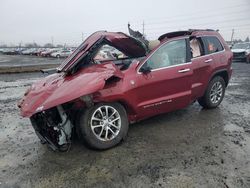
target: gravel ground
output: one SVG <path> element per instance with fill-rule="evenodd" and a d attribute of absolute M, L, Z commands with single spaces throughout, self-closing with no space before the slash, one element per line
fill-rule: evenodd
<path fill-rule="evenodd" d="M 27 87 L 41 76 L 40 74 L 22 74 L 0 75 L 0 187 L 179 187 L 226 187 L 246 187 L 250 187 L 250 68 L 250 64 L 240 63 L 235 63 L 233 77 L 227 89 L 224 100 L 218 109 L 210 110 L 204 110 L 196 103 L 184 109 L 152 118 L 130 126 L 127 140 L 115 148 L 105 151 L 95 151 L 85 148 L 78 140 L 74 140 L 71 150 L 65 153 L 54 152 L 45 145 L 41 145 L 30 124 L 29 120 L 20 117 L 16 104 L 23 94 Z"/>

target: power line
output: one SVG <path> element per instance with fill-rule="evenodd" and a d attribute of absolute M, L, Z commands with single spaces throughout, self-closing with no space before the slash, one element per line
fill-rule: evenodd
<path fill-rule="evenodd" d="M 179 21 L 188 21 L 192 22 L 194 20 L 190 18 L 195 18 L 195 20 L 201 20 L 201 19 L 214 17 L 221 16 L 221 13 L 217 14 L 208 14 L 201 16 L 203 15 L 199 15 L 198 17 L 193 15 L 189 16 L 184 17 L 186 18 L 178 19 L 169 19 L 164 21 L 158 22 L 160 21 L 156 22 L 147 22 L 148 25 L 155 25 L 165 23 L 169 23 L 167 24 Z M 230 14 L 231 17 L 232 14 L 236 14 L 240 15 L 238 14 L 248 13 L 249 10 L 246 9 L 246 10 L 237 11 L 225 13 L 223 13 L 223 17 L 224 16 L 228 14 Z"/>
<path fill-rule="evenodd" d="M 234 31 L 234 29 L 232 29 L 231 42 L 233 41 Z"/>
<path fill-rule="evenodd" d="M 234 22 L 249 21 L 249 18 L 241 18 L 239 19 L 224 20 L 211 22 L 212 21 L 208 22 L 206 22 L 204 23 L 205 22 L 198 24 L 194 24 L 195 27 L 203 25 L 203 26 L 206 25 L 214 24 L 223 23 Z M 162 27 L 157 27 L 147 28 L 147 30 L 153 30 L 158 29 L 156 30 L 161 29 L 172 28 L 175 26 L 166 26 Z M 182 28 L 189 27 L 190 27 L 191 24 L 187 24 L 189 25 L 181 25 Z"/>
<path fill-rule="evenodd" d="M 221 12 L 222 10 L 220 9 L 215 9 L 213 8 L 212 10 L 206 9 L 194 12 L 193 11 L 191 16 L 187 16 L 187 14 L 183 14 L 175 15 L 173 20 L 172 16 L 171 18 L 163 17 L 153 18 L 147 19 L 147 25 L 150 25 L 164 23 L 162 22 L 150 22 L 150 20 L 165 20 L 164 22 L 170 23 L 171 22 L 172 22 L 179 20 L 175 18 L 179 18 L 183 17 L 185 18 L 180 20 L 190 20 L 190 18 L 195 17 L 195 14 L 200 17 L 196 17 L 195 20 L 199 19 L 214 16 L 214 15 L 214 14 L 207 13 L 207 12 L 216 13 L 215 15 L 220 15 L 222 14 Z M 223 8 L 223 11 L 226 10 L 230 9 L 230 8 L 245 7 L 250 4 L 241 4 L 239 5 L 235 5 L 227 6 Z M 115 25 L 109 27 L 113 29 L 125 29 L 126 25 L 126 23 L 122 24 L 124 25 Z M 133 24 L 135 25 L 132 26 L 137 27 L 144 21 L 142 20 L 133 20 L 135 21 L 131 21 L 129 22 Z M 233 10 L 233 14 L 238 13 L 245 13 L 242 11 L 248 11 L 248 6 L 246 10 L 234 11 Z M 94 32 L 94 31 L 92 32 L 83 32 L 84 35 L 88 35 Z M 206 11 L 206 15 L 204 16 L 203 16 L 200 14 L 199 15 L 196 13 L 203 13 Z M 87 27 L 95 24 L 88 24 L 84 26 Z M 229 15 L 232 12 L 228 12 Z M 224 13 L 223 13 L 224 16 L 226 14 Z M 137 23 L 139 24 L 135 24 L 133 23 Z M 71 32 L 70 34 L 72 34 Z"/>
<path fill-rule="evenodd" d="M 248 9 L 249 3 L 244 4 L 236 5 L 227 6 L 223 7 L 223 10 L 221 8 L 219 9 L 215 9 L 214 7 L 211 9 L 205 9 L 194 12 L 193 11 L 189 13 L 193 16 L 197 16 L 196 15 L 200 17 L 202 14 L 203 16 L 205 11 L 206 13 L 206 17 L 208 14 L 208 12 L 219 12 L 221 14 L 223 13 L 221 12 L 232 8 L 235 9 L 241 7 L 247 7 Z M 171 17 L 179 18 L 183 18 L 182 17 L 186 18 L 187 16 L 187 14 L 178 14 L 176 15 L 171 15 L 172 17 L 171 16 L 170 20 L 174 18 Z M 147 23 L 152 23 L 148 20 L 156 20 L 165 19 L 169 20 L 169 18 L 167 17 L 153 17 L 155 18 L 146 19 L 150 22 Z M 142 22 L 144 20 L 140 19 L 142 20 L 138 20 L 130 23 L 135 23 L 137 22 L 138 24 Z"/>

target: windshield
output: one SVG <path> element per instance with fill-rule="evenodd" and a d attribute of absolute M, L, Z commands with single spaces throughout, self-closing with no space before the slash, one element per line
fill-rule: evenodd
<path fill-rule="evenodd" d="M 235 44 L 232 48 L 233 49 L 249 49 L 250 47 L 250 43 L 237 43 L 239 44 Z"/>

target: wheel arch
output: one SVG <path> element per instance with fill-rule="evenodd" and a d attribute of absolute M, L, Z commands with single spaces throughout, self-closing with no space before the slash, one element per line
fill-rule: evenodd
<path fill-rule="evenodd" d="M 229 81 L 229 75 L 227 70 L 226 69 L 222 69 L 224 70 L 221 70 L 214 72 L 208 83 L 214 78 L 217 76 L 221 76 L 224 80 L 227 88 Z"/>

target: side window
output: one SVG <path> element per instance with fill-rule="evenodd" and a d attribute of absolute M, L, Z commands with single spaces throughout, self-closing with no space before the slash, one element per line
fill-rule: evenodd
<path fill-rule="evenodd" d="M 148 59 L 146 63 L 144 63 L 143 67 L 146 66 L 152 69 L 156 69 L 170 66 L 175 65 L 186 63 L 187 56 L 186 53 L 187 49 L 186 48 L 186 40 L 184 39 L 179 39 L 181 40 L 172 41 L 167 43 L 162 46 Z"/>
<path fill-rule="evenodd" d="M 205 39 L 207 42 L 207 48 L 208 54 L 209 54 L 221 51 L 224 49 L 218 38 L 213 36 L 207 36 L 209 37 L 205 37 Z"/>
<path fill-rule="evenodd" d="M 204 44 L 200 37 L 192 37 L 194 38 L 190 38 L 190 44 L 191 54 L 192 58 L 199 57 L 203 55 L 205 55 Z"/>

